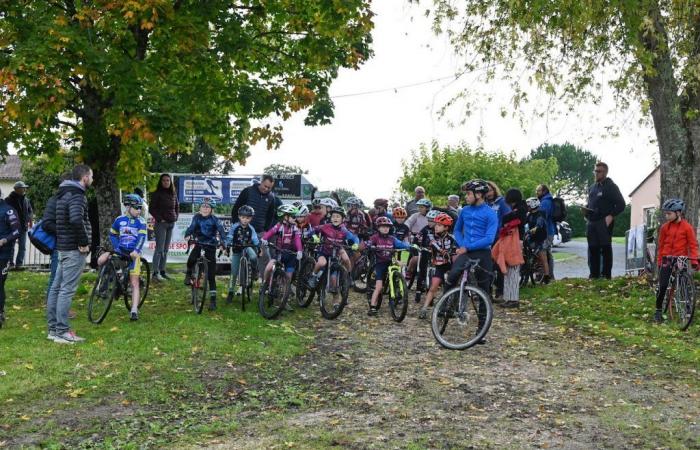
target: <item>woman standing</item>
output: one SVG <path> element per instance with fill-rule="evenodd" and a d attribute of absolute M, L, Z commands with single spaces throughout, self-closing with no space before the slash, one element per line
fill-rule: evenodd
<path fill-rule="evenodd" d="M 522 256 L 522 243 L 525 233 L 525 229 L 527 206 L 523 200 L 521 191 L 517 189 L 511 189 L 506 193 L 505 200 L 511 211 L 503 216 L 502 234 L 510 236 L 515 241 L 513 244 L 518 257 L 510 261 L 523 263 Z M 505 272 L 503 293 L 504 307 L 519 307 L 519 301 L 520 264 L 507 264 L 507 271 Z"/>
<path fill-rule="evenodd" d="M 148 211 L 155 221 L 154 230 L 155 234 L 156 246 L 153 258 L 153 278 L 156 282 L 171 278 L 166 273 L 167 256 L 172 236 L 174 225 L 178 218 L 179 212 L 179 205 L 175 188 L 170 176 L 164 173 L 160 177 L 157 189 L 151 194 L 151 204 Z"/>

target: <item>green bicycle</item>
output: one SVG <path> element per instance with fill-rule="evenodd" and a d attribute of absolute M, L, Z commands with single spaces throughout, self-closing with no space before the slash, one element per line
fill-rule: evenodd
<path fill-rule="evenodd" d="M 408 290 L 403 273 L 403 269 L 397 256 L 401 249 L 389 250 L 383 249 L 379 250 L 371 247 L 367 250 L 371 253 L 375 253 L 379 251 L 385 252 L 389 251 L 393 253 L 391 262 L 384 277 L 383 284 L 383 290 L 378 299 L 377 308 L 381 307 L 382 300 L 384 295 L 388 293 L 389 299 L 389 307 L 393 320 L 400 323 L 406 317 L 408 305 Z M 367 288 L 366 293 L 368 305 L 371 305 L 371 300 L 376 280 L 374 268 L 374 264 L 368 265 L 366 278 L 367 282 Z M 376 254 L 375 257 L 371 257 L 369 261 L 376 261 Z"/>

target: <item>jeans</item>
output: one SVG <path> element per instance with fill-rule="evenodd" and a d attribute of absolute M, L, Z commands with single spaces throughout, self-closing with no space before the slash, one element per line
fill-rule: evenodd
<path fill-rule="evenodd" d="M 7 278 L 8 274 L 8 268 L 10 260 L 6 259 L 2 259 L 0 262 L 0 313 L 4 313 L 5 302 L 6 298 L 5 287 L 5 282 Z"/>
<path fill-rule="evenodd" d="M 55 278 L 59 262 L 58 251 L 54 250 L 50 258 L 50 275 L 46 292 L 46 297 L 48 298 L 51 287 Z"/>
<path fill-rule="evenodd" d="M 49 331 L 54 331 L 59 334 L 69 331 L 68 313 L 81 276 L 86 263 L 86 255 L 81 253 L 77 250 L 59 251 L 58 256 L 59 261 L 57 271 L 50 290 L 47 305 L 47 318 Z"/>
<path fill-rule="evenodd" d="M 19 267 L 23 266 L 26 249 L 27 234 L 27 230 L 20 230 L 20 234 L 18 238 L 17 237 L 18 248 L 16 256 L 16 261 L 14 257 L 15 253 L 15 246 L 12 242 L 12 253 L 9 261 L 15 260 L 15 266 Z"/>
<path fill-rule="evenodd" d="M 165 272 L 167 261 L 167 257 L 174 227 L 174 223 L 166 222 L 157 222 L 154 228 L 155 234 L 156 246 L 153 258 L 153 273 L 154 275 Z"/>
<path fill-rule="evenodd" d="M 231 280 L 229 288 L 229 292 L 233 292 L 237 281 L 239 268 L 240 266 L 240 261 L 242 257 L 242 252 L 237 252 L 231 254 Z M 251 275 L 256 272 L 257 260 L 257 255 L 254 249 L 250 247 L 243 249 L 247 255 L 250 262 L 251 271 Z"/>

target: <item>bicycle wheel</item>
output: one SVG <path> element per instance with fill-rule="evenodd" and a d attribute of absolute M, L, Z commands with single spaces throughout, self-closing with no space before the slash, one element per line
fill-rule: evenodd
<path fill-rule="evenodd" d="M 371 305 L 371 300 L 376 284 L 376 277 L 374 269 L 371 267 L 367 267 L 367 271 L 365 276 L 367 287 L 365 292 L 369 308 Z M 377 308 L 379 308 L 381 300 L 381 292 L 378 301 Z"/>
<path fill-rule="evenodd" d="M 480 341 L 487 333 L 493 319 L 493 307 L 487 294 L 479 288 L 471 285 L 464 285 L 462 297 L 460 301 L 460 287 L 456 287 L 446 292 L 438 301 L 433 309 L 432 314 L 431 326 L 434 337 L 445 348 L 456 350 L 463 350 L 471 347 Z"/>
<path fill-rule="evenodd" d="M 246 256 L 241 257 L 238 275 L 238 283 L 241 290 L 241 310 L 245 312 L 245 306 L 246 302 L 250 300 L 250 285 L 249 287 L 250 279 L 250 263 Z"/>
<path fill-rule="evenodd" d="M 315 264 L 314 260 L 306 256 L 302 261 L 297 275 L 296 286 L 296 294 L 297 304 L 301 307 L 308 307 L 312 301 L 314 296 L 314 290 L 308 287 L 307 280 L 313 271 Z"/>
<path fill-rule="evenodd" d="M 198 260 L 193 270 L 193 277 L 191 291 L 193 309 L 197 314 L 201 314 L 206 298 L 208 291 L 208 270 L 206 261 Z"/>
<path fill-rule="evenodd" d="M 261 285 L 258 307 L 261 315 L 267 319 L 275 319 L 282 311 L 286 304 L 289 288 L 289 283 L 285 272 L 278 265 L 272 273 L 272 281 Z"/>
<path fill-rule="evenodd" d="M 391 285 L 390 294 L 393 290 L 393 296 L 390 295 L 389 304 L 392 317 L 396 322 L 402 322 L 407 314 L 408 302 L 408 290 L 404 277 L 397 271 L 391 273 L 390 280 Z"/>
<path fill-rule="evenodd" d="M 141 268 L 139 278 L 139 295 L 140 293 L 138 309 L 142 309 L 141 308 L 146 298 L 150 284 L 150 269 L 147 261 L 143 258 L 141 258 Z M 127 290 L 126 294 L 124 298 L 127 310 L 131 311 L 131 286 L 130 279 L 127 285 Z"/>
<path fill-rule="evenodd" d="M 109 260 L 101 269 L 98 277 L 92 290 L 88 305 L 88 317 L 89 321 L 95 324 L 100 324 L 106 316 L 111 306 L 113 300 L 118 294 L 118 278 L 113 264 Z"/>
<path fill-rule="evenodd" d="M 683 270 L 678 274 L 677 283 L 677 288 L 673 300 L 673 306 L 674 310 L 671 316 L 675 325 L 681 330 L 686 330 L 690 325 L 693 318 L 695 306 L 695 289 L 692 277 L 687 271 Z"/>
<path fill-rule="evenodd" d="M 325 278 L 330 276 L 330 283 L 326 284 L 319 292 L 320 311 L 324 318 L 331 320 L 337 318 L 342 312 L 347 303 L 349 292 L 349 276 L 347 271 L 343 266 L 338 263 L 334 262 L 324 274 L 324 283 L 326 282 Z M 336 293 L 327 292 L 325 288 L 328 284 Z"/>
<path fill-rule="evenodd" d="M 362 255 L 358 260 L 354 266 L 352 272 L 351 276 L 354 281 L 354 285 L 353 289 L 359 293 L 365 293 L 370 287 L 367 277 L 369 262 L 367 255 Z"/>
<path fill-rule="evenodd" d="M 531 277 L 530 262 L 526 259 L 525 264 L 521 265 L 520 270 L 520 278 L 519 285 L 521 288 L 527 286 L 531 279 Z"/>

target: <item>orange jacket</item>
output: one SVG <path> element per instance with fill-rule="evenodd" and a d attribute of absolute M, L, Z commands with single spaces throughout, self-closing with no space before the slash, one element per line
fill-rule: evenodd
<path fill-rule="evenodd" d="M 498 265 L 501 272 L 505 274 L 507 271 L 508 266 L 518 266 L 524 264 L 524 260 L 522 252 L 522 245 L 520 239 L 518 228 L 516 227 L 509 231 L 505 236 L 500 237 L 492 249 L 492 256 Z"/>
<path fill-rule="evenodd" d="M 689 258 L 697 260 L 698 256 L 698 245 L 694 229 L 690 223 L 683 219 L 679 222 L 668 222 L 662 225 L 659 235 L 657 263 L 660 267 L 663 256 L 688 256 Z"/>

